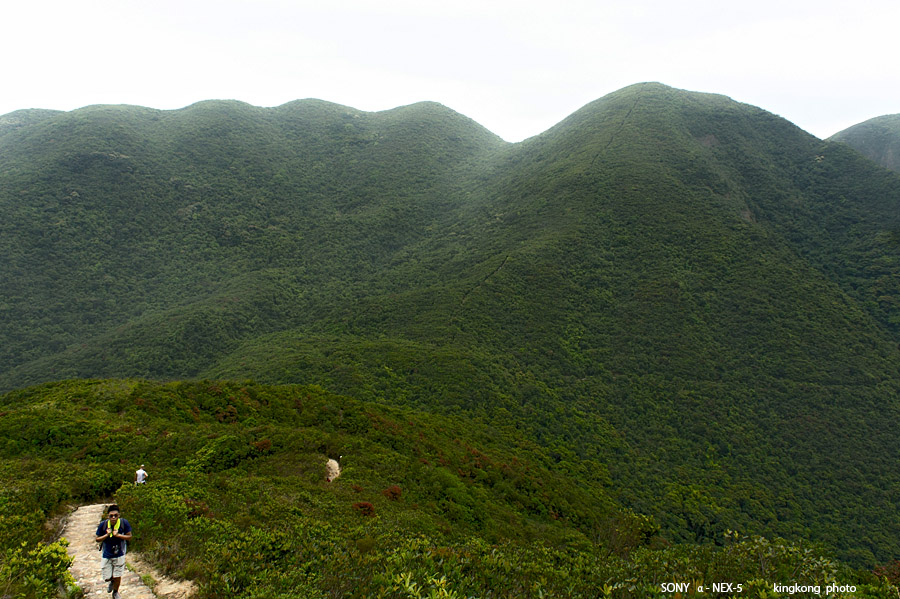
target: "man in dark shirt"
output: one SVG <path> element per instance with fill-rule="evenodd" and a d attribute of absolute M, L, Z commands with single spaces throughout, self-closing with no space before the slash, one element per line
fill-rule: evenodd
<path fill-rule="evenodd" d="M 128 521 L 120 517 L 119 508 L 115 504 L 108 507 L 108 519 L 101 522 L 97 528 L 96 541 L 102 544 L 102 563 L 101 567 L 103 579 L 109 582 L 107 592 L 111 592 L 113 599 L 121 599 L 118 592 L 124 570 L 127 547 L 127 541 L 132 538 L 132 530 Z"/>

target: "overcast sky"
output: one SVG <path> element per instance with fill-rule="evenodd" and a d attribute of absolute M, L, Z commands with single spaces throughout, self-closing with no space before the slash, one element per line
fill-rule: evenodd
<path fill-rule="evenodd" d="M 630 84 L 652 80 L 683 89 L 724 94 L 781 115 L 821 138 L 874 116 L 900 113 L 900 71 L 897 67 L 896 29 L 900 20 L 900 4 L 894 0 L 841 1 L 615 0 L 513 0 L 215 0 L 29 0 L 6 4 L 0 16 L 0 115 L 22 108 L 72 109 L 91 104 L 133 104 L 163 109 L 179 108 L 204 99 L 236 99 L 260 106 L 276 106 L 295 99 L 318 98 L 369 111 L 382 110 L 423 100 L 434 100 L 468 116 L 511 142 L 541 133 L 587 103 Z"/>

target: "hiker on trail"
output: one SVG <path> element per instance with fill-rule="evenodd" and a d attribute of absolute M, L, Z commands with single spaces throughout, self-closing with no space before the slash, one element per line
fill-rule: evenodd
<path fill-rule="evenodd" d="M 144 469 L 144 465 L 142 464 L 139 469 L 135 473 L 135 485 L 142 484 L 146 482 L 148 475 Z"/>
<path fill-rule="evenodd" d="M 125 556 L 127 549 L 127 541 L 132 538 L 132 529 L 128 521 L 120 517 L 119 508 L 115 504 L 108 507 L 108 519 L 101 522 L 97 528 L 96 541 L 101 544 L 102 555 L 101 568 L 103 579 L 109 582 L 106 592 L 112 592 L 112 599 L 121 599 L 118 592 L 125 565 Z"/>

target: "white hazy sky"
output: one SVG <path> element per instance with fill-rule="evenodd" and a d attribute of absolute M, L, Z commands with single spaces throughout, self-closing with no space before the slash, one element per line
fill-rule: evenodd
<path fill-rule="evenodd" d="M 635 82 L 657 81 L 679 88 L 724 94 L 781 115 L 821 138 L 874 116 L 900 113 L 900 75 L 896 31 L 900 18 L 900 2 L 875 0 L 846 1 L 606 0 L 443 0 L 97 0 L 22 0 L 6 3 L 0 13 L 0 115 L 22 108 L 72 109 L 91 104 L 134 104 L 163 109 L 179 108 L 204 99 L 236 99 L 260 106 L 274 106 L 299 98 L 318 98 L 373 112 L 423 100 L 435 100 L 470 117 L 509 141 L 518 141 L 544 131 L 590 101 Z"/>

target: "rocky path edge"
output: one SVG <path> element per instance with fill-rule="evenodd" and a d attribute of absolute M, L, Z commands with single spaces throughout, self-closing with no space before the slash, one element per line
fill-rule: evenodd
<path fill-rule="evenodd" d="M 74 559 L 70 570 L 80 588 L 83 590 L 85 599 L 103 599 L 111 596 L 107 591 L 107 583 L 103 581 L 100 572 L 101 557 L 95 537 L 97 527 L 102 518 L 106 503 L 78 506 L 66 519 L 62 535 L 69 541 L 68 552 Z M 126 555 L 126 569 L 122 579 L 119 591 L 122 599 L 188 599 L 194 595 L 196 587 L 188 581 L 174 581 L 159 573 L 143 561 L 137 553 L 129 551 Z M 151 581 L 152 590 L 144 581 Z M 139 533 L 138 527 L 133 524 L 136 534 Z"/>

